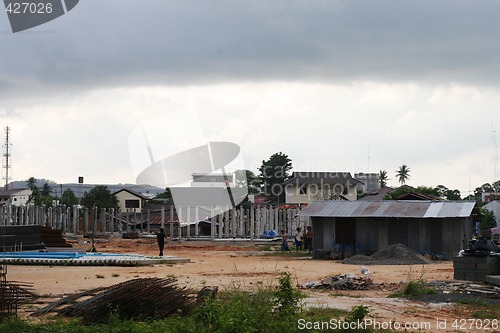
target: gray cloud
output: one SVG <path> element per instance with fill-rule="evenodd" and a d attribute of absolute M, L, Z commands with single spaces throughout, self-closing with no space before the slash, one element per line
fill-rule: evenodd
<path fill-rule="evenodd" d="M 381 81 L 411 81 L 456 82 L 491 85 L 498 85 L 500 41 L 497 36 L 500 26 L 496 16 L 500 9 L 500 3 L 493 1 L 472 2 L 464 1 L 307 1 L 176 1 L 85 0 L 69 13 L 58 19 L 34 29 L 16 34 L 0 34 L 2 49 L 0 68 L 4 80 L 14 91 L 31 85 L 45 89 L 85 89 L 101 86 L 122 86 L 144 84 L 182 85 L 240 81 L 291 80 L 331 82 L 368 80 Z M 8 24 L 6 14 L 0 20 L 0 26 L 7 30 Z"/>

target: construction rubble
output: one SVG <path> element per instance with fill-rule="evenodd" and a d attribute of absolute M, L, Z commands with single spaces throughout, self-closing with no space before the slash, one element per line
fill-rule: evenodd
<path fill-rule="evenodd" d="M 461 281 L 432 281 L 427 284 L 435 289 L 437 293 L 429 295 L 424 295 L 422 300 L 429 302 L 451 302 L 459 300 L 471 299 L 475 299 L 479 298 L 492 303 L 500 304 L 500 287 L 489 284 L 470 283 Z M 298 286 L 303 289 L 349 290 L 377 290 L 391 292 L 400 290 L 406 282 L 392 283 L 374 283 L 371 275 L 357 276 L 351 273 L 329 276 L 317 282 L 310 281 Z"/>
<path fill-rule="evenodd" d="M 344 290 L 365 290 L 369 289 L 369 286 L 373 285 L 373 278 L 369 270 L 362 266 L 360 271 L 364 276 L 357 276 L 351 273 L 338 275 L 327 277 L 318 282 L 308 282 L 300 286 L 301 288 L 308 289 L 321 289 Z"/>

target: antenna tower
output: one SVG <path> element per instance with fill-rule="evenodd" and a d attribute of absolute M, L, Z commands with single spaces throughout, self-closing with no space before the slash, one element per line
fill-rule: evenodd
<path fill-rule="evenodd" d="M 494 172 L 493 183 L 497 181 L 498 181 L 498 146 L 496 140 L 496 130 L 493 130 L 492 135 L 493 142 L 493 146 Z"/>
<path fill-rule="evenodd" d="M 11 147 L 10 138 L 10 129 L 7 125 L 7 127 L 5 127 L 5 142 L 3 146 L 3 156 L 4 162 L 2 166 L 5 171 L 5 175 L 3 178 L 5 181 L 5 188 L 7 191 L 8 187 L 9 181 L 11 178 L 11 176 L 9 172 L 11 169 L 11 160 L 10 145 Z"/>

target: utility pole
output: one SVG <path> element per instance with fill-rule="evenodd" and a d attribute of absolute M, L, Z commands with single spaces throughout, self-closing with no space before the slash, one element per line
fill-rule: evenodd
<path fill-rule="evenodd" d="M 495 192 L 495 196 L 497 193 L 497 189 L 495 185 L 494 184 L 497 180 L 498 182 L 498 146 L 496 140 L 496 130 L 492 130 L 493 150 L 493 157 L 494 173 L 492 186 L 493 186 Z"/>
<path fill-rule="evenodd" d="M 5 138 L 4 151 L 3 155 L 4 161 L 3 167 L 5 170 L 5 175 L 3 178 L 5 181 L 5 190 L 9 189 L 8 188 L 9 181 L 11 178 L 9 172 L 11 169 L 11 165 L 10 156 L 11 158 L 10 149 L 11 144 L 10 141 L 10 129 L 7 125 L 7 127 L 5 127 Z"/>

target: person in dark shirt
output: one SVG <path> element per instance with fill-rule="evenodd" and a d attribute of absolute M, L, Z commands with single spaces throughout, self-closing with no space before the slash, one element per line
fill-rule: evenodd
<path fill-rule="evenodd" d="M 312 228 L 311 226 L 307 226 L 306 232 L 305 235 L 305 249 L 308 251 L 312 251 L 312 247 L 313 233 Z"/>
<path fill-rule="evenodd" d="M 159 256 L 163 256 L 163 252 L 166 240 L 167 240 L 167 237 L 165 233 L 164 232 L 164 228 L 160 228 L 160 230 L 158 234 L 157 235 L 157 241 L 159 248 Z"/>

